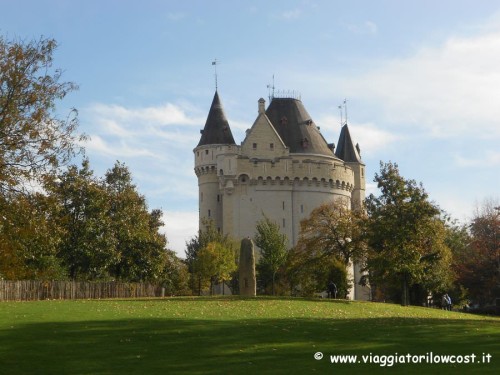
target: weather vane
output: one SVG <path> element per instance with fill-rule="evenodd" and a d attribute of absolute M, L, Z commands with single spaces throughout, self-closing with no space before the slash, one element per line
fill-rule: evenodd
<path fill-rule="evenodd" d="M 215 60 L 212 63 L 213 67 L 214 65 L 215 77 L 215 84 L 216 92 L 218 88 L 217 75 L 217 59 L 213 59 Z"/>
<path fill-rule="evenodd" d="M 347 124 L 348 117 L 347 116 L 347 99 L 344 99 L 343 104 L 344 105 L 339 105 L 338 108 L 340 112 L 340 123 L 342 127 L 345 124 Z M 345 122 L 343 116 L 343 115 L 345 112 Z"/>
<path fill-rule="evenodd" d="M 271 101 L 274 97 L 275 84 L 274 83 L 274 75 L 273 73 L 272 80 L 272 87 L 269 83 L 267 86 L 267 87 L 269 91 L 269 100 L 271 103 Z"/>
<path fill-rule="evenodd" d="M 347 99 L 344 99 L 343 105 L 344 104 L 345 119 L 345 123 L 346 125 L 348 121 L 347 108 Z"/>

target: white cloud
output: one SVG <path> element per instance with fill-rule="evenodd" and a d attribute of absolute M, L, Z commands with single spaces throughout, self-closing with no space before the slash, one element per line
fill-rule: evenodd
<path fill-rule="evenodd" d="M 122 106 L 98 103 L 90 106 L 89 111 L 99 118 L 107 120 L 112 119 L 121 123 L 125 123 L 129 124 L 134 123 L 137 127 L 137 123 L 141 124 L 160 125 L 197 125 L 204 119 L 189 116 L 184 108 L 170 103 L 155 107 L 153 106 L 141 108 L 126 108 Z"/>
<path fill-rule="evenodd" d="M 165 211 L 163 214 L 163 219 L 165 223 L 164 229 L 167 236 L 169 249 L 174 250 L 179 257 L 185 258 L 185 253 L 184 253 L 186 241 L 197 234 L 198 228 L 198 212 L 194 211 Z"/>
<path fill-rule="evenodd" d="M 200 111 L 188 104 L 179 105 L 167 104 L 156 107 L 144 107 L 128 108 L 123 106 L 103 104 L 95 104 L 82 112 L 82 122 L 91 139 L 83 145 L 97 173 L 103 174 L 117 159 L 126 164 L 129 168 L 141 194 L 146 195 L 149 207 L 158 207 L 172 211 L 186 208 L 186 204 L 191 207 L 197 196 L 197 185 L 193 169 L 193 157 L 192 150 L 199 138 L 197 127 L 202 128 L 205 120 L 197 117 Z"/>
<path fill-rule="evenodd" d="M 155 153 L 146 148 L 139 148 L 132 146 L 125 141 L 121 140 L 112 143 L 106 142 L 103 138 L 98 135 L 93 135 L 89 141 L 84 144 L 85 149 L 92 152 L 114 157 L 147 157 L 156 158 L 157 156 Z"/>
<path fill-rule="evenodd" d="M 370 194 L 373 194 L 375 196 L 379 196 L 380 194 L 380 192 L 377 186 L 377 184 L 367 182 L 365 186 L 365 194 L 367 198 Z"/>
<path fill-rule="evenodd" d="M 369 123 L 349 123 L 349 128 L 354 144 L 359 143 L 361 148 L 362 156 L 369 155 L 367 156 L 375 155 L 383 148 L 400 139 L 402 137 L 384 130 L 375 124 Z M 339 119 L 329 115 L 319 118 L 318 124 L 324 129 L 334 129 L 339 128 Z"/>
<path fill-rule="evenodd" d="M 287 20 L 291 20 L 299 18 L 301 14 L 301 11 L 298 9 L 293 9 L 295 10 L 290 10 L 286 11 L 281 14 L 282 18 L 286 19 Z"/>
<path fill-rule="evenodd" d="M 91 140 L 85 145 L 86 149 L 104 155 L 118 157 L 124 157 L 139 156 L 157 158 L 167 158 L 165 142 L 168 142 L 168 149 L 191 149 L 193 144 L 196 144 L 199 134 L 193 131 L 193 127 L 197 126 L 201 127 L 205 120 L 192 114 L 197 113 L 196 109 L 187 104 L 182 106 L 167 103 L 156 107 L 130 108 L 117 105 L 97 103 L 87 108 L 84 113 L 86 117 L 87 127 Z"/>
<path fill-rule="evenodd" d="M 341 82 L 351 97 L 363 98 L 372 103 L 378 103 L 388 122 L 397 123 L 402 127 L 419 128 L 436 137 L 445 137 L 467 135 L 477 138 L 500 138 L 500 127 L 497 122 L 500 117 L 500 88 L 500 30 L 487 32 L 487 34 L 464 37 L 452 37 L 439 46 L 421 48 L 411 57 L 378 62 L 376 68 L 361 76 L 354 79 L 345 79 Z"/>
<path fill-rule="evenodd" d="M 360 24 L 350 24 L 346 25 L 346 28 L 351 32 L 357 34 L 366 35 L 366 34 L 370 35 L 374 35 L 378 32 L 378 28 L 376 24 L 370 21 L 366 21 Z"/>
<path fill-rule="evenodd" d="M 493 167 L 500 166 L 500 152 L 498 151 L 486 150 L 481 157 L 477 157 L 477 154 L 475 154 L 475 157 L 464 157 L 460 155 L 455 155 L 455 162 L 458 166 L 463 167 L 478 167 L 489 168 Z"/>
<path fill-rule="evenodd" d="M 173 21 L 179 21 L 185 18 L 186 16 L 186 14 L 181 12 L 170 12 L 172 13 L 168 13 L 167 16 L 168 20 Z"/>

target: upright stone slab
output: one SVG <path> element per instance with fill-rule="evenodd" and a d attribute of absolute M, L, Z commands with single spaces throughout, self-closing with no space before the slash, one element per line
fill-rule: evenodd
<path fill-rule="evenodd" d="M 253 242 L 250 238 L 246 238 L 241 241 L 240 255 L 239 268 L 239 285 L 240 295 L 245 296 L 256 296 L 256 282 L 255 261 L 255 257 L 254 246 Z"/>

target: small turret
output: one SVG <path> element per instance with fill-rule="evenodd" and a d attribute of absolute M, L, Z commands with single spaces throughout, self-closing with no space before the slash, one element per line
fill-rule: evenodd
<path fill-rule="evenodd" d="M 355 148 L 349 130 L 347 123 L 342 127 L 341 131 L 335 154 L 336 156 L 346 162 L 356 162 L 361 163 L 361 159 L 359 151 L 359 144 L 357 144 Z"/>
<path fill-rule="evenodd" d="M 226 149 L 236 146 L 232 133 L 217 91 L 216 90 L 204 128 L 201 132 L 201 137 L 197 146 L 194 150 L 195 158 L 195 172 L 198 178 L 199 191 L 200 223 L 200 227 L 204 219 L 212 220 L 218 230 L 222 230 L 222 195 L 219 189 L 219 179 L 220 167 L 218 164 L 218 158 L 219 154 L 226 152 Z"/>
<path fill-rule="evenodd" d="M 342 128 L 339 138 L 338 144 L 335 153 L 336 156 L 342 160 L 354 170 L 354 186 L 351 198 L 351 207 L 354 209 L 361 208 L 365 198 L 365 188 L 366 184 L 365 179 L 365 165 L 362 161 L 360 154 L 360 148 L 358 143 L 354 146 L 347 123 Z"/>

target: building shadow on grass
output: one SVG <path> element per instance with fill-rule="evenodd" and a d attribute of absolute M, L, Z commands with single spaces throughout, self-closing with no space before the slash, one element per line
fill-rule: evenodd
<path fill-rule="evenodd" d="M 191 320 L 171 319 L 131 319 L 15 325 L 0 332 L 0 373 L 12 375 L 19 374 L 240 374 L 379 373 L 498 373 L 500 358 L 500 328 L 497 320 L 487 321 L 396 318 L 350 319 L 292 319 Z M 491 364 L 395 364 L 390 367 L 377 363 L 331 364 L 330 355 L 357 355 L 360 362 L 362 355 L 370 357 L 399 354 L 425 354 L 430 352 L 437 354 L 465 355 L 476 354 L 481 361 L 482 352 L 492 354 Z M 313 355 L 318 352 L 324 353 L 322 360 L 316 360 Z"/>

